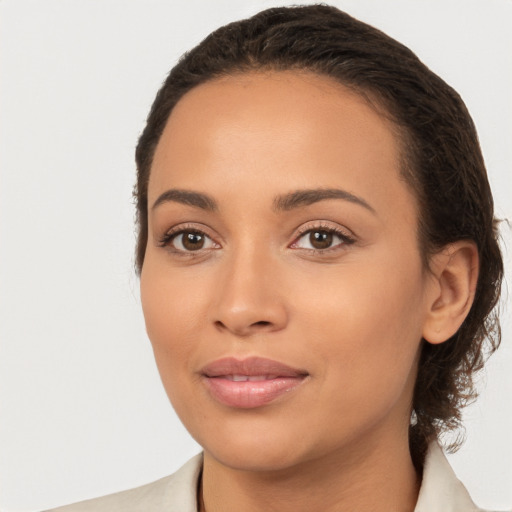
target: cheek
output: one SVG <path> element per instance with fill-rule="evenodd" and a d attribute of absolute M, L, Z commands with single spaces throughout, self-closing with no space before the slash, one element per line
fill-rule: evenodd
<path fill-rule="evenodd" d="M 387 271 L 367 266 L 362 271 L 352 270 L 318 285 L 318 292 L 309 295 L 301 306 L 304 311 L 309 311 L 304 331 L 309 332 L 312 350 L 329 370 L 326 374 L 333 389 L 343 387 L 345 397 L 351 396 L 355 402 L 363 397 L 382 397 L 387 394 L 389 401 L 397 398 L 401 393 L 414 367 L 418 349 L 421 341 L 422 291 L 420 267 L 407 269 L 403 266 L 397 266 L 401 271 Z"/>
<path fill-rule="evenodd" d="M 157 365 L 165 387 L 168 392 L 174 387 L 170 384 L 172 380 L 179 379 L 181 374 L 189 370 L 193 357 L 194 352 L 197 348 L 197 335 L 201 332 L 205 317 L 202 313 L 202 294 L 192 286 L 194 281 L 180 275 L 169 275 L 169 269 L 161 268 L 148 262 L 141 275 L 141 298 L 147 333 L 152 345 Z"/>
<path fill-rule="evenodd" d="M 159 344 L 163 343 L 185 345 L 183 336 L 190 336 L 189 332 L 193 332 L 196 324 L 205 318 L 197 313 L 201 310 L 205 292 L 199 286 L 201 280 L 193 269 L 180 269 L 175 271 L 166 263 L 165 258 L 156 257 L 149 250 L 141 274 L 140 282 L 141 298 L 148 336 L 153 344 Z"/>

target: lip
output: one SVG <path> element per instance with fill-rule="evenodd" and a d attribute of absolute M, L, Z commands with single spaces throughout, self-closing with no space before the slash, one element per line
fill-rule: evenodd
<path fill-rule="evenodd" d="M 308 375 L 308 371 L 291 367 L 277 361 L 259 357 L 252 357 L 240 360 L 232 357 L 227 357 L 215 361 L 205 366 L 200 372 L 204 383 L 213 398 L 220 403 L 231 407 L 247 409 L 261 407 L 294 390 L 303 382 Z"/>

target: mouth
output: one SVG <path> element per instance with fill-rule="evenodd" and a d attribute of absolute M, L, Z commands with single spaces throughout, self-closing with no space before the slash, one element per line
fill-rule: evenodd
<path fill-rule="evenodd" d="M 293 368 L 282 363 L 268 359 L 256 357 L 241 360 L 234 358 L 223 358 L 207 365 L 201 371 L 204 383 L 213 398 L 222 404 L 230 407 L 247 409 L 261 407 L 295 390 L 306 378 L 309 374 L 305 370 Z"/>

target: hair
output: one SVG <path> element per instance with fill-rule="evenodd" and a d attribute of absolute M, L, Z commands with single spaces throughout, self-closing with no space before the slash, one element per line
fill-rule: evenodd
<path fill-rule="evenodd" d="M 148 218 L 147 191 L 153 156 L 167 121 L 176 103 L 189 91 L 200 84 L 219 78 L 254 71 L 309 71 L 332 79 L 356 91 L 384 111 L 397 129 L 402 148 L 402 177 L 415 193 L 419 207 L 418 232 L 419 244 L 426 269 L 431 255 L 446 245 L 459 240 L 473 240 L 477 246 L 480 264 L 476 294 L 470 311 L 457 333 L 444 343 L 435 345 L 422 340 L 421 352 L 412 405 L 414 418 L 409 429 L 409 444 L 414 463 L 420 472 L 429 442 L 443 434 L 461 428 L 461 409 L 476 396 L 474 374 L 482 368 L 486 356 L 496 350 L 500 342 L 500 327 L 496 310 L 503 274 L 503 264 L 498 242 L 497 223 L 494 218 L 492 196 L 474 124 L 460 96 L 422 63 L 412 51 L 380 31 L 331 6 L 310 5 L 267 9 L 250 18 L 228 24 L 216 30 L 183 56 L 172 70 L 157 94 L 136 149 L 137 177 L 134 193 L 137 209 L 138 239 L 136 251 L 136 266 L 139 274 L 143 266 L 148 234 Z"/>

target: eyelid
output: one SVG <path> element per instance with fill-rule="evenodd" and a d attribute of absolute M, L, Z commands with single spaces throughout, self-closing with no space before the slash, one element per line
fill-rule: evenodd
<path fill-rule="evenodd" d="M 317 220 L 307 222 L 298 227 L 293 235 L 293 240 L 287 247 L 308 252 L 323 253 L 337 250 L 355 243 L 357 239 L 353 232 L 345 227 L 331 221 L 321 220 Z M 165 248 L 176 254 L 188 256 L 197 256 L 206 252 L 222 248 L 222 244 L 218 240 L 220 237 L 212 233 L 212 230 L 207 226 L 201 223 L 185 222 L 176 225 L 165 231 L 165 233 L 157 238 L 157 243 L 159 247 Z M 344 242 L 325 249 L 313 249 L 293 247 L 304 235 L 315 230 L 320 231 L 326 231 L 338 236 Z M 210 239 L 216 245 L 213 248 L 199 249 L 195 251 L 184 251 L 171 246 L 170 243 L 174 237 L 187 231 L 196 232 Z"/>
<path fill-rule="evenodd" d="M 175 253 L 194 256 L 209 250 L 221 248 L 221 244 L 217 241 L 217 237 L 211 233 L 211 229 L 203 224 L 197 223 L 182 223 L 174 226 L 164 232 L 165 233 L 157 238 L 157 243 L 159 247 L 166 248 Z M 179 235 L 187 231 L 199 233 L 212 241 L 217 247 L 204 249 L 199 249 L 196 251 L 183 251 L 170 246 L 170 242 Z"/>
<path fill-rule="evenodd" d="M 333 250 L 339 249 L 342 246 L 352 245 L 357 239 L 353 232 L 344 227 L 330 221 L 319 220 L 317 221 L 311 221 L 301 225 L 293 236 L 293 240 L 289 247 L 294 248 L 293 246 L 305 235 L 313 231 L 326 231 L 334 234 L 340 237 L 343 241 L 343 243 L 336 246 L 323 249 L 310 249 L 296 248 L 302 250 L 323 253 Z"/>
<path fill-rule="evenodd" d="M 317 220 L 313 221 L 309 221 L 305 223 L 298 227 L 296 231 L 297 235 L 294 236 L 301 235 L 314 229 L 329 231 L 339 233 L 344 236 L 348 238 L 356 238 L 356 235 L 352 231 L 345 227 L 337 223 L 331 221 L 325 220 Z"/>

